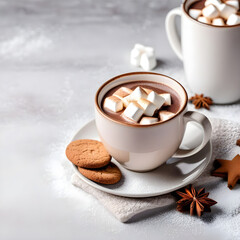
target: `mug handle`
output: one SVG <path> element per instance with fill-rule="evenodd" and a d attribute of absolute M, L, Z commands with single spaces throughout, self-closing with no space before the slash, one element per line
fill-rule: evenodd
<path fill-rule="evenodd" d="M 198 112 L 193 111 L 189 111 L 184 114 L 184 123 L 186 124 L 191 121 L 193 121 L 199 124 L 200 124 L 203 129 L 203 139 L 200 145 L 193 149 L 189 150 L 178 149 L 174 155 L 171 157 L 176 158 L 183 158 L 191 156 L 197 153 L 206 146 L 210 139 L 212 131 L 212 127 L 210 122 L 206 116 Z"/>
<path fill-rule="evenodd" d="M 176 16 L 180 16 L 181 17 L 182 12 L 180 7 L 177 8 L 173 9 L 167 14 L 167 16 L 165 22 L 165 26 L 168 39 L 172 48 L 180 60 L 183 60 L 181 44 L 180 38 L 177 33 L 177 31 L 175 21 Z"/>

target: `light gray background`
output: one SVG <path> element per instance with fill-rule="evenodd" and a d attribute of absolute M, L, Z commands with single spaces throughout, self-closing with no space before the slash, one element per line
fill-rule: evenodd
<path fill-rule="evenodd" d="M 214 218 L 208 217 L 201 220 L 184 216 L 176 212 L 173 207 L 162 209 L 139 216 L 127 224 L 120 223 L 91 196 L 75 188 L 70 184 L 71 168 L 64 155 L 65 146 L 78 129 L 94 117 L 93 104 L 94 94 L 100 85 L 113 76 L 126 72 L 141 70 L 129 65 L 129 53 L 134 44 L 138 42 L 155 47 L 159 63 L 154 71 L 167 74 L 177 79 L 187 88 L 181 62 L 176 58 L 167 41 L 164 25 L 165 16 L 169 10 L 180 5 L 181 0 L 120 0 L 100 0 L 0 0 L 0 7 L 0 201 L 0 240 L 15 239 L 22 240 L 37 239 L 180 239 L 186 235 L 199 239 L 204 239 L 208 236 L 230 237 L 238 225 L 234 225 L 227 231 L 218 227 Z M 232 105 L 213 106 L 210 112 L 201 111 L 209 116 L 217 117 L 240 121 L 240 103 Z M 212 215 L 218 215 L 217 209 Z"/>

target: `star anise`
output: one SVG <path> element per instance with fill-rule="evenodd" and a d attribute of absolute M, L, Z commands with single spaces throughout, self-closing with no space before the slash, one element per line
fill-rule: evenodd
<path fill-rule="evenodd" d="M 200 94 L 194 94 L 196 95 L 192 97 L 188 100 L 194 104 L 196 109 L 203 108 L 201 107 L 208 109 L 209 111 L 210 107 L 209 106 L 213 104 L 213 102 L 211 98 L 209 97 L 204 97 L 204 95 L 202 94 L 198 95 Z"/>
<path fill-rule="evenodd" d="M 239 139 L 236 141 L 236 145 L 239 146 L 240 146 L 240 139 Z"/>
<path fill-rule="evenodd" d="M 204 210 L 205 212 L 209 212 L 211 211 L 210 207 L 216 204 L 217 202 L 209 198 L 208 197 L 209 193 L 205 193 L 205 189 L 203 188 L 197 191 L 195 189 L 191 184 L 189 188 L 184 188 L 185 192 L 179 191 L 175 192 L 181 197 L 181 199 L 177 201 L 177 210 L 181 212 L 188 211 L 190 210 L 190 215 L 194 215 L 196 212 L 199 217 L 203 214 Z"/>

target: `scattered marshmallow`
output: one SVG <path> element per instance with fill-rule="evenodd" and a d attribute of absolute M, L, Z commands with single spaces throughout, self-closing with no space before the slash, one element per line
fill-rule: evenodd
<path fill-rule="evenodd" d="M 160 121 L 165 121 L 169 119 L 175 115 L 174 113 L 167 111 L 160 111 L 159 113 L 159 117 Z"/>
<path fill-rule="evenodd" d="M 164 102 L 163 106 L 170 106 L 171 104 L 171 95 L 168 93 L 163 93 L 158 95 L 164 98 Z"/>
<path fill-rule="evenodd" d="M 197 20 L 200 22 L 208 24 L 211 24 L 211 21 L 207 18 L 203 16 L 200 16 Z"/>
<path fill-rule="evenodd" d="M 216 6 L 215 8 L 215 6 L 211 4 L 209 5 L 202 10 L 202 13 L 205 18 L 206 16 L 206 18 L 211 20 L 219 16 L 219 12 L 217 8 Z"/>
<path fill-rule="evenodd" d="M 136 102 L 131 102 L 124 111 L 122 115 L 128 119 L 135 121 L 133 122 L 138 122 L 139 120 L 142 116 L 144 112 L 144 109 Z"/>
<path fill-rule="evenodd" d="M 197 9 L 190 9 L 189 12 L 189 14 L 192 18 L 197 19 L 201 16 L 202 12 L 201 10 Z"/>
<path fill-rule="evenodd" d="M 147 100 L 151 102 L 156 105 L 157 109 L 160 109 L 163 105 L 165 101 L 165 99 L 161 96 L 156 93 L 157 92 L 152 91 L 147 97 Z"/>
<path fill-rule="evenodd" d="M 140 66 L 146 71 L 150 71 L 152 69 L 156 67 L 157 63 L 154 51 L 153 49 L 149 47 L 148 50 L 146 47 L 146 51 L 141 55 L 140 64 Z"/>
<path fill-rule="evenodd" d="M 114 96 L 110 96 L 106 98 L 104 102 L 104 107 L 114 112 L 118 112 L 122 110 L 123 109 L 123 105 L 122 101 L 118 98 Z"/>
<path fill-rule="evenodd" d="M 130 63 L 134 66 L 139 66 L 140 62 L 141 54 L 140 50 L 134 48 L 131 50 L 130 57 Z"/>
<path fill-rule="evenodd" d="M 152 124 L 158 122 L 158 118 L 150 117 L 143 117 L 140 122 L 141 125 L 147 125 Z"/>
<path fill-rule="evenodd" d="M 130 100 L 135 101 L 137 101 L 142 98 L 145 99 L 146 99 L 148 95 L 145 90 L 141 87 L 137 87 L 129 96 Z"/>
<path fill-rule="evenodd" d="M 227 25 L 235 25 L 240 24 L 240 16 L 235 14 L 231 14 L 228 19 L 227 21 Z"/>
<path fill-rule="evenodd" d="M 141 44 L 137 43 L 134 45 L 134 48 L 138 49 L 142 52 L 146 51 L 145 50 L 145 46 Z"/>
<path fill-rule="evenodd" d="M 213 5 L 217 8 L 219 8 L 219 7 L 222 3 L 222 1 L 220 0 L 206 0 L 205 3 L 205 7 L 210 6 L 208 5 Z"/>
<path fill-rule="evenodd" d="M 224 2 L 226 3 L 226 4 L 236 8 L 238 11 L 239 7 L 239 1 L 237 0 L 233 1 L 235 0 L 231 0 L 229 1 Z"/>
<path fill-rule="evenodd" d="M 221 4 L 219 7 L 220 16 L 225 19 L 227 20 L 231 14 L 235 14 L 237 13 L 237 9 L 235 7 L 225 4 Z"/>
<path fill-rule="evenodd" d="M 141 66 L 144 70 L 148 71 L 153 69 L 157 64 L 157 63 L 154 50 L 152 47 L 146 47 L 140 44 L 135 44 L 134 48 L 131 50 L 130 59 L 131 64 L 135 66 Z"/>
<path fill-rule="evenodd" d="M 213 18 L 212 25 L 219 26 L 224 26 L 225 24 L 223 19 L 221 18 L 215 18 L 214 20 Z"/>
<path fill-rule="evenodd" d="M 151 102 L 145 99 L 140 99 L 136 102 L 144 109 L 144 115 L 149 116 L 153 116 L 156 110 L 157 110 L 157 106 Z"/>
<path fill-rule="evenodd" d="M 142 53 L 145 52 L 145 47 L 143 45 L 139 44 L 135 44 L 133 49 L 131 50 L 130 57 L 130 63 L 135 66 L 139 66 L 140 65 L 140 61 Z"/>

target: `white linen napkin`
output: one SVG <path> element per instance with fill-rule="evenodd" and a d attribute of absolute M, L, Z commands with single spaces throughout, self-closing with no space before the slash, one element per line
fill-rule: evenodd
<path fill-rule="evenodd" d="M 148 210 L 162 207 L 170 205 L 174 203 L 175 201 L 174 197 L 170 194 L 167 194 L 155 197 L 143 198 L 131 198 L 121 197 L 106 193 L 92 187 L 79 178 L 77 174 L 73 174 L 71 180 L 73 185 L 80 188 L 86 192 L 92 195 L 99 200 L 99 202 L 113 214 L 118 220 L 122 222 L 126 222 L 134 216 L 140 213 Z M 233 122 L 225 120 L 217 119 L 210 119 L 213 129 L 212 137 L 213 149 L 213 155 L 210 163 L 201 176 L 194 182 L 194 186 L 207 184 L 211 183 L 215 181 L 219 181 L 219 178 L 211 176 L 210 172 L 212 168 L 212 161 L 216 158 L 232 159 L 236 155 L 240 153 L 240 149 L 239 146 L 236 146 L 236 140 L 240 138 L 240 124 Z"/>

